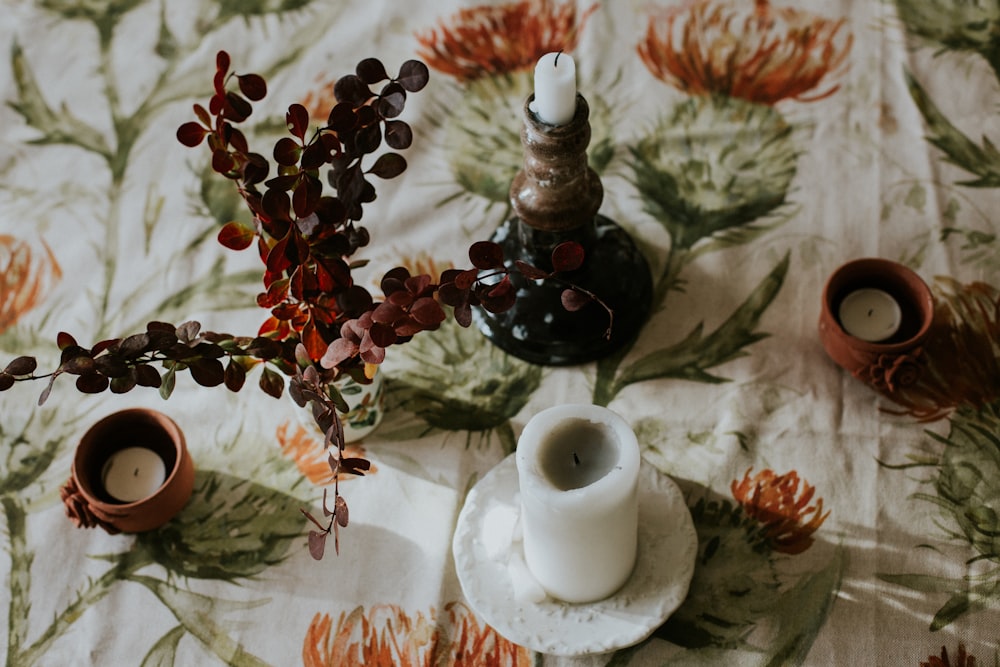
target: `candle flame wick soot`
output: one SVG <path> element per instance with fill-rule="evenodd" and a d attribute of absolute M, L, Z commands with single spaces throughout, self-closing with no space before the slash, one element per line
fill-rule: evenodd
<path fill-rule="evenodd" d="M 139 473 L 139 469 L 137 468 L 135 468 L 133 475 L 135 477 L 137 477 Z"/>
<path fill-rule="evenodd" d="M 561 48 L 556 54 L 556 55 L 553 61 L 553 67 L 557 67 L 558 65 L 558 60 L 563 51 Z"/>
<path fill-rule="evenodd" d="M 868 317 L 871 317 L 873 315 L 874 309 L 869 308 L 868 313 L 867 312 Z"/>
<path fill-rule="evenodd" d="M 574 465 L 578 465 L 580 464 L 580 460 L 576 452 L 574 451 L 573 453 Z"/>

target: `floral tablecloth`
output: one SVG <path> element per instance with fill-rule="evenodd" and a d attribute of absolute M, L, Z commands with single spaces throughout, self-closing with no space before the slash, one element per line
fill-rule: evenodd
<path fill-rule="evenodd" d="M 590 162 L 604 182 L 603 212 L 631 232 L 654 270 L 655 311 L 633 346 L 603 362 L 564 368 L 533 366 L 498 351 L 476 331 L 450 322 L 388 352 L 386 413 L 377 431 L 350 446 L 374 462 L 369 475 L 340 484 L 352 512 L 337 555 L 311 560 L 301 508 L 318 511 L 325 478 L 321 444 L 289 400 L 272 398 L 249 384 L 239 393 L 201 387 L 184 375 L 166 402 L 152 389 L 85 396 L 60 377 L 43 407 L 36 404 L 46 381 L 19 382 L 0 396 L 0 619 L 0 652 L 8 665 L 759 665 L 1000 665 L 1000 289 L 998 246 L 1000 7 L 961 0 L 649 0 L 480 2 L 5 0 L 0 28 L 0 367 L 20 355 L 35 355 L 43 369 L 59 363 L 59 331 L 86 343 L 142 331 L 148 321 L 199 321 L 206 329 L 253 335 L 261 323 L 259 258 L 221 248 L 214 238 L 224 222 L 247 215 L 230 184 L 210 173 L 203 153 L 180 146 L 174 132 L 210 94 L 216 51 L 227 49 L 237 70 L 261 73 L 271 84 L 250 131 L 267 135 L 294 101 L 324 119 L 332 103 L 332 83 L 365 57 L 379 57 L 391 71 L 412 57 L 427 63 L 432 79 L 404 111 L 415 132 L 405 175 L 382 185 L 364 220 L 374 242 L 362 252 L 375 276 L 398 264 L 432 273 L 467 264 L 466 249 L 509 217 L 508 184 L 521 165 L 520 113 L 538 56 L 562 48 L 576 58 L 580 91 L 591 106 Z M 462 596 L 450 548 L 458 514 L 471 487 L 512 451 L 526 420 L 546 406 L 571 402 L 606 404 L 637 431 L 645 460 L 679 483 L 700 539 L 695 572 L 684 604 L 647 641 L 611 654 L 569 659 L 537 655 L 493 631 Z M 117 536 L 73 527 L 59 498 L 78 438 L 99 416 L 139 405 L 173 416 L 186 434 L 197 470 L 193 499 L 174 520 L 154 532 Z M 919 384 L 897 400 L 858 381 L 827 358 L 816 334 L 822 287 L 836 266 L 865 255 L 884 257 L 914 268 L 933 289 L 942 345 Z"/>

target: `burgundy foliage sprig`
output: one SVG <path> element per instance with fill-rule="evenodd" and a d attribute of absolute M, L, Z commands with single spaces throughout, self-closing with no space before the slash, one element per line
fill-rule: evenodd
<path fill-rule="evenodd" d="M 437 329 L 447 316 L 443 306 L 450 306 L 458 324 L 469 327 L 474 306 L 501 313 L 512 307 L 518 295 L 510 274 L 518 273 L 531 280 L 562 280 L 560 275 L 578 269 L 583 261 L 583 247 L 571 241 L 554 248 L 551 272 L 518 261 L 506 266 L 500 245 L 484 241 L 473 243 L 468 254 L 473 268 L 445 270 L 438 281 L 397 266 L 381 278 L 381 300 L 353 280 L 352 270 L 366 264 L 351 257 L 372 239 L 361 222 L 366 206 L 377 198 L 372 178 L 391 179 L 403 174 L 408 164 L 400 153 L 413 143 L 411 126 L 399 119 L 409 95 L 422 90 L 430 77 L 426 65 L 410 59 L 391 77 L 381 62 L 369 57 L 334 85 L 336 103 L 321 126 L 315 128 L 304 105 L 291 104 L 284 115 L 288 132 L 271 146 L 270 157 L 252 150 L 247 137 L 239 127 L 268 92 L 263 76 L 233 72 L 228 52 L 217 53 L 212 95 L 207 106 L 194 104 L 195 119 L 178 127 L 177 140 L 189 147 L 208 146 L 213 171 L 232 181 L 252 214 L 253 223 L 226 222 L 216 238 L 226 248 L 240 251 L 255 246 L 263 265 L 263 288 L 255 301 L 270 313 L 254 337 L 202 331 L 199 323 L 150 322 L 144 332 L 83 346 L 68 332 L 57 335 L 61 361 L 54 371 L 39 374 L 35 357 L 17 357 L 0 372 L 0 392 L 20 381 L 49 379 L 38 401 L 43 405 L 59 375 L 76 376 L 76 388 L 83 393 L 125 393 L 138 386 L 158 388 L 165 399 L 174 391 L 177 373 L 187 371 L 198 385 L 241 391 L 250 371 L 260 366 L 259 388 L 279 398 L 289 377 L 289 393 L 300 407 L 310 406 L 315 420 L 324 433 L 333 485 L 333 509 L 323 500 L 324 523 L 302 510 L 315 527 L 309 538 L 311 555 L 321 559 L 327 537 L 333 533 L 339 553 L 338 528 L 348 525 L 348 505 L 339 492 L 340 474 L 362 475 L 371 465 L 366 459 L 346 457 L 342 425 L 336 413 L 348 410 L 334 383 L 343 374 L 366 384 L 371 367 L 383 362 L 388 347 L 408 342 L 416 333 Z M 596 297 L 566 282 L 562 305 L 573 311 Z"/>

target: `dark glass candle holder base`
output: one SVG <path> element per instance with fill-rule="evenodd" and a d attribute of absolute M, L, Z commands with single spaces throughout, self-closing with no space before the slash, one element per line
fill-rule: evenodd
<path fill-rule="evenodd" d="M 551 252 L 559 243 L 575 240 L 585 248 L 585 260 L 580 269 L 540 281 L 528 280 L 515 271 L 510 276 L 517 290 L 517 300 L 511 309 L 502 313 L 491 313 L 481 308 L 476 309 L 475 317 L 478 327 L 491 342 L 509 354 L 534 364 L 559 366 L 586 363 L 607 356 L 634 338 L 649 316 L 652 296 L 652 279 L 648 264 L 629 235 L 618 224 L 598 214 L 593 222 L 567 231 L 552 232 L 535 229 L 513 217 L 500 226 L 491 239 L 502 246 L 509 266 L 518 259 L 551 272 Z M 610 315 L 600 303 L 592 301 L 573 313 L 563 307 L 561 297 L 563 291 L 572 284 L 595 295 L 612 310 Z"/>

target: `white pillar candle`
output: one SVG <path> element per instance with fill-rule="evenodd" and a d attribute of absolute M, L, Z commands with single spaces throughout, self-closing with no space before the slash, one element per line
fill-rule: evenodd
<path fill-rule="evenodd" d="M 537 63 L 534 72 L 534 99 L 530 107 L 543 123 L 557 126 L 567 124 L 574 117 L 576 109 L 576 72 L 575 63 L 571 56 L 558 52 L 544 54 Z"/>
<path fill-rule="evenodd" d="M 617 591 L 628 579 L 634 567 L 637 552 L 639 448 L 635 433 L 619 415 L 601 406 L 572 404 L 552 407 L 537 413 L 527 424 L 518 441 L 516 456 L 522 510 L 521 521 L 525 559 L 530 572 L 550 597 L 572 603 L 591 602 L 605 598 Z"/>
<path fill-rule="evenodd" d="M 102 470 L 102 479 L 106 492 L 116 500 L 127 503 L 140 500 L 149 496 L 156 492 L 164 482 L 166 477 L 166 468 L 163 459 L 153 450 L 143 447 L 127 447 L 112 454 L 105 463 Z"/>
<path fill-rule="evenodd" d="M 838 317 L 841 325 L 847 333 L 857 338 L 871 342 L 883 341 L 894 335 L 899 328 L 902 317 L 900 305 L 892 296 L 883 290 L 872 288 L 862 288 L 848 294 L 839 304 Z"/>

